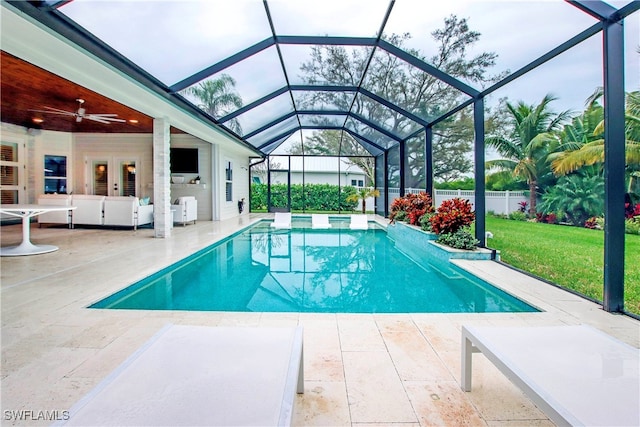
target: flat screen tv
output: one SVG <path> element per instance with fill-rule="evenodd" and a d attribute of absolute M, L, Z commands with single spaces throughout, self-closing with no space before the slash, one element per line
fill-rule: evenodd
<path fill-rule="evenodd" d="M 199 173 L 198 162 L 198 148 L 170 148 L 170 167 L 171 173 Z"/>

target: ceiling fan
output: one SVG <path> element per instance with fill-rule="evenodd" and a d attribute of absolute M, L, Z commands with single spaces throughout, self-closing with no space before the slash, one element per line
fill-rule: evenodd
<path fill-rule="evenodd" d="M 95 121 L 100 123 L 109 124 L 112 122 L 126 122 L 126 120 L 117 118 L 117 114 L 106 114 L 102 113 L 98 114 L 88 114 L 83 106 L 85 99 L 75 99 L 79 104 L 77 111 L 68 111 L 46 106 L 43 106 L 44 110 L 29 110 L 31 111 L 75 117 L 76 122 L 80 123 L 84 119 Z"/>

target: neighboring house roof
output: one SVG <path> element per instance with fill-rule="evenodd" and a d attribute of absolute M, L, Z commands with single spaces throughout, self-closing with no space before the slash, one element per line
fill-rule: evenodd
<path fill-rule="evenodd" d="M 290 157 L 290 170 L 293 172 L 302 172 L 303 170 L 306 172 L 329 173 L 337 173 L 338 171 L 343 174 L 359 174 L 364 175 L 364 171 L 356 165 L 337 157 L 304 157 L 304 165 L 302 157 Z"/>

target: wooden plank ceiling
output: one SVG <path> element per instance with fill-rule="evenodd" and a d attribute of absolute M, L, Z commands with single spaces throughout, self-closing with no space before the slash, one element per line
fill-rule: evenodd
<path fill-rule="evenodd" d="M 152 133 L 152 118 L 90 90 L 33 65 L 3 51 L 0 57 L 0 70 L 1 120 L 5 123 L 9 123 L 29 128 L 78 133 Z M 126 120 L 125 123 L 114 122 L 107 124 L 85 119 L 78 123 L 74 117 L 31 111 L 32 110 L 44 110 L 45 106 L 67 111 L 76 112 L 79 106 L 77 99 L 85 99 L 84 106 L 87 114 L 116 113 L 118 118 Z M 171 127 L 172 133 L 181 133 L 181 131 Z M 41 123 L 34 122 L 34 119 L 42 119 Z"/>

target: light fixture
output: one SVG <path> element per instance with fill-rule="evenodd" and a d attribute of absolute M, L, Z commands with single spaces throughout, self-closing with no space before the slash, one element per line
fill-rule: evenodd
<path fill-rule="evenodd" d="M 37 117 L 33 117 L 35 118 L 32 118 L 33 123 L 40 124 L 44 122 L 44 119 Z"/>
<path fill-rule="evenodd" d="M 131 124 L 137 124 L 140 122 L 136 119 L 130 119 L 127 121 Z"/>

